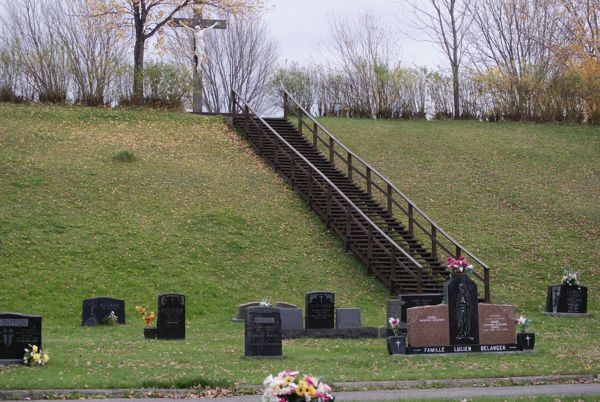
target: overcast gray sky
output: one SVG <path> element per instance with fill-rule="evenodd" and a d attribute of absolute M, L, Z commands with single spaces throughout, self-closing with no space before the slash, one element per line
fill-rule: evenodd
<path fill-rule="evenodd" d="M 409 13 L 401 0 L 266 0 L 267 9 L 265 13 L 265 18 L 273 36 L 279 43 L 279 48 L 282 60 L 304 62 L 311 59 L 321 61 L 326 59 L 328 35 L 328 17 L 343 16 L 353 20 L 365 11 L 369 11 L 386 25 L 397 40 L 401 61 L 403 66 L 422 65 L 430 67 L 445 66 L 445 60 L 439 50 L 434 44 L 414 40 L 410 38 L 425 38 L 423 34 L 411 28 L 407 22 Z M 409 32 L 410 37 L 403 33 Z"/>

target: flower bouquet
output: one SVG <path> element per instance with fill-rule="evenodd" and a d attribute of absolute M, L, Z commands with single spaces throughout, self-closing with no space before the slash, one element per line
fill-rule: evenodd
<path fill-rule="evenodd" d="M 400 320 L 391 316 L 388 321 L 391 329 L 394 335 L 387 337 L 387 347 L 389 355 L 400 355 L 405 354 L 406 341 L 404 336 L 400 336 Z"/>
<path fill-rule="evenodd" d="M 49 359 L 48 353 L 43 351 L 39 349 L 37 345 L 29 345 L 32 349 L 24 349 L 25 353 L 23 357 L 23 363 L 28 366 L 33 366 L 35 365 L 40 366 L 44 366 L 48 363 Z"/>
<path fill-rule="evenodd" d="M 450 270 L 450 276 L 451 278 L 456 275 L 466 273 L 470 277 L 473 271 L 473 267 L 464 256 L 460 256 L 460 257 L 456 259 L 452 257 L 448 258 L 447 262 L 447 266 Z"/>
<path fill-rule="evenodd" d="M 152 323 L 153 323 L 156 317 L 155 312 L 153 311 L 148 312 L 148 309 L 144 306 L 140 306 L 136 306 L 136 310 L 142 317 L 146 325 L 144 329 L 144 335 L 146 339 L 156 339 L 157 335 L 157 327 L 152 327 Z"/>
<path fill-rule="evenodd" d="M 281 372 L 274 378 L 271 374 L 264 380 L 263 384 L 265 387 L 262 397 L 262 402 L 310 402 L 308 401 L 323 402 L 334 401 L 335 397 L 331 393 L 331 387 L 323 382 L 307 375 L 300 377 L 298 371 L 285 370 Z"/>
<path fill-rule="evenodd" d="M 110 316 L 105 317 L 103 321 L 104 324 L 111 326 L 117 325 L 118 323 L 118 317 L 115 313 L 114 311 L 111 311 L 109 315 Z"/>
<path fill-rule="evenodd" d="M 517 344 L 520 350 L 529 350 L 534 348 L 535 342 L 535 334 L 527 332 L 526 331 L 532 321 L 522 315 L 516 320 L 520 332 L 517 335 Z"/>
<path fill-rule="evenodd" d="M 573 286 L 577 286 L 579 285 L 578 276 L 578 272 L 576 272 L 566 269 L 563 273 L 562 284 L 564 285 Z"/>

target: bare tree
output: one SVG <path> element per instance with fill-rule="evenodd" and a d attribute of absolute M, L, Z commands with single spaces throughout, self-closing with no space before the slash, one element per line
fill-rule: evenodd
<path fill-rule="evenodd" d="M 460 118 L 460 70 L 465 50 L 465 43 L 466 35 L 471 19 L 470 10 L 473 0 L 433 0 L 419 1 L 409 0 L 417 27 L 424 30 L 432 42 L 438 45 L 448 59 L 452 75 L 454 118 Z"/>
<path fill-rule="evenodd" d="M 52 10 L 57 2 L 48 0 L 16 0 L 5 3 L 4 15 L 0 17 L 0 21 L 7 29 L 8 35 L 1 39 L 14 49 L 14 56 L 28 78 L 27 81 L 41 102 L 64 102 L 67 97 L 69 82 L 68 60 L 62 43 L 53 28 L 57 22 L 52 19 Z"/>

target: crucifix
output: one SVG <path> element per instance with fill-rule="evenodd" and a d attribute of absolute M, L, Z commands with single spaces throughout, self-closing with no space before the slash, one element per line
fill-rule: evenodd
<path fill-rule="evenodd" d="M 194 18 L 174 18 L 171 25 L 174 27 L 180 27 L 192 31 L 194 40 L 193 52 L 194 56 L 193 61 L 194 66 L 193 71 L 193 112 L 202 113 L 203 100 L 202 99 L 203 93 L 202 76 L 201 69 L 202 63 L 206 60 L 205 43 L 204 36 L 206 32 L 211 29 L 227 29 L 226 20 L 203 19 L 200 6 L 194 6 Z"/>

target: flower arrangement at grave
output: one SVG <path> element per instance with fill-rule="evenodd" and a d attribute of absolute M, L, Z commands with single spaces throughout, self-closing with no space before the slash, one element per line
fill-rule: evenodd
<path fill-rule="evenodd" d="M 144 306 L 136 306 L 136 310 L 142 317 L 147 327 L 151 327 L 154 320 L 155 320 L 156 316 L 154 311 L 152 311 L 148 312 L 148 309 Z"/>
<path fill-rule="evenodd" d="M 308 402 L 312 401 L 319 402 L 324 402 L 335 401 L 335 397 L 331 393 L 331 387 L 322 381 L 321 379 L 317 380 L 313 377 L 308 375 L 300 376 L 298 371 L 285 370 L 281 372 L 276 376 L 270 375 L 264 380 L 263 384 L 265 387 L 262 397 L 262 402 Z"/>
<path fill-rule="evenodd" d="M 525 333 L 532 321 L 522 315 L 516 320 L 516 323 L 519 329 L 519 332 L 524 333 Z"/>
<path fill-rule="evenodd" d="M 26 348 L 24 351 L 25 352 L 23 358 L 23 363 L 28 366 L 45 366 L 49 360 L 49 356 L 47 352 L 45 352 L 36 345 L 29 345 L 31 349 Z"/>
<path fill-rule="evenodd" d="M 562 284 L 570 286 L 579 286 L 578 273 L 567 269 L 563 271 Z"/>
<path fill-rule="evenodd" d="M 113 310 L 112 310 L 108 316 L 104 318 L 103 323 L 107 325 L 113 326 L 118 324 L 118 317 Z"/>
<path fill-rule="evenodd" d="M 394 336 L 398 336 L 400 329 L 400 320 L 396 318 L 392 317 L 390 317 L 388 321 L 391 329 L 394 335 Z"/>
<path fill-rule="evenodd" d="M 260 303 L 259 306 L 264 307 L 270 307 L 273 305 L 270 302 L 270 298 L 268 297 L 263 297 L 263 298 Z"/>
<path fill-rule="evenodd" d="M 463 255 L 458 258 L 449 257 L 447 261 L 447 266 L 450 270 L 450 277 L 460 274 L 466 273 L 470 277 L 473 272 L 473 267 Z"/>

